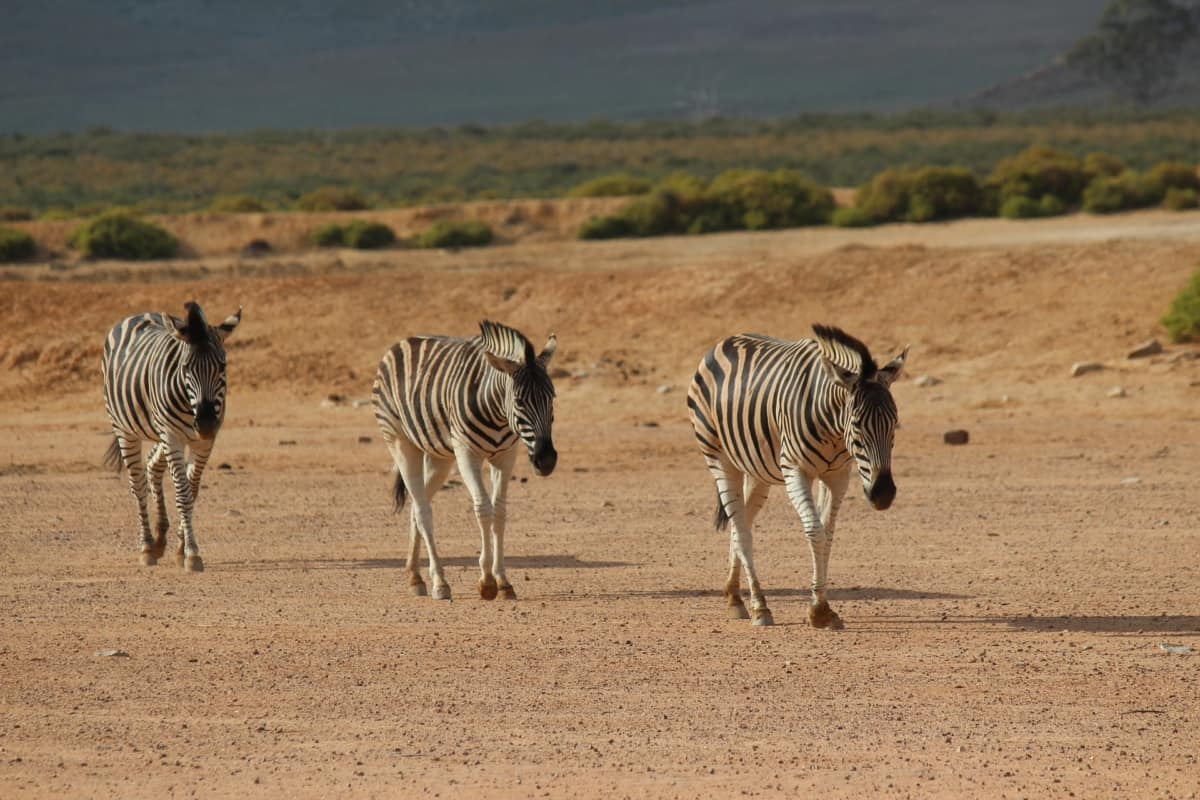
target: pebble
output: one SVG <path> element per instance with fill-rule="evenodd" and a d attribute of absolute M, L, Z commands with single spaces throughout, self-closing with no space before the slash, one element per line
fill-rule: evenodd
<path fill-rule="evenodd" d="M 1101 363 L 1093 361 L 1087 361 L 1085 362 L 1077 362 L 1071 366 L 1071 377 L 1077 377 L 1092 372 L 1105 369 Z"/>

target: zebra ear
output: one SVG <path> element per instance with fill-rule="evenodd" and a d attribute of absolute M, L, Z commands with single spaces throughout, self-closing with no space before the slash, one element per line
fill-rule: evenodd
<path fill-rule="evenodd" d="M 909 348 L 907 345 L 902 352 L 897 357 L 877 371 L 876 380 L 886 386 L 890 387 L 893 382 L 900 376 Z"/>
<path fill-rule="evenodd" d="M 243 308 L 239 306 L 238 310 L 235 314 L 228 317 L 218 326 L 215 329 L 222 342 L 231 334 L 240 322 Z"/>
<path fill-rule="evenodd" d="M 821 360 L 827 375 L 836 383 L 849 390 L 855 386 L 859 379 L 859 374 L 857 371 L 840 366 L 833 361 L 822 351 Z"/>
<path fill-rule="evenodd" d="M 184 305 L 187 313 L 186 321 L 173 316 L 169 317 L 172 324 L 172 334 L 179 340 L 192 345 L 197 345 L 205 341 L 208 335 L 208 328 L 206 319 L 200 306 L 194 302 L 189 302 Z"/>
<path fill-rule="evenodd" d="M 543 369 L 547 368 L 555 353 L 557 348 L 557 341 L 556 334 L 551 333 L 543 350 L 537 357 L 537 362 Z"/>
<path fill-rule="evenodd" d="M 511 376 L 517 372 L 521 365 L 520 363 L 515 361 L 498 356 L 485 350 L 484 354 L 491 366 L 498 370 Z"/>

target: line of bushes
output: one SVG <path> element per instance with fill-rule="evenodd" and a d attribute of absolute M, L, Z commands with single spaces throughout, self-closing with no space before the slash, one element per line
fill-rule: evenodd
<path fill-rule="evenodd" d="M 382 223 L 359 220 L 354 220 L 344 225 L 330 223 L 319 228 L 313 234 L 313 243 L 320 247 L 348 247 L 356 249 L 378 249 L 392 244 L 396 239 L 394 231 L 388 226 Z"/>
<path fill-rule="evenodd" d="M 388 246 L 396 241 L 395 233 L 390 227 L 381 223 L 355 220 L 343 226 L 333 222 L 322 226 L 312 233 L 312 242 L 320 247 L 348 247 L 358 249 L 375 249 Z M 411 245 L 425 249 L 446 248 L 452 249 L 485 246 L 494 240 L 494 232 L 488 224 L 479 220 L 456 221 L 448 220 L 439 220 L 413 239 Z"/>

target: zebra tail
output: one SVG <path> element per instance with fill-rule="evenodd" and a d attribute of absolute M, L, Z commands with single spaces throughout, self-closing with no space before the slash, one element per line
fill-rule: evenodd
<path fill-rule="evenodd" d="M 723 503 L 718 498 L 718 503 L 714 517 L 714 527 L 718 532 L 727 530 L 730 519 L 725 510 Z"/>
<path fill-rule="evenodd" d="M 106 451 L 102 462 L 105 467 L 119 474 L 124 466 L 118 441 L 115 435 Z"/>
<path fill-rule="evenodd" d="M 406 487 L 401 473 L 397 469 L 395 476 L 393 487 L 394 513 L 400 513 L 404 507 L 406 496 Z"/>

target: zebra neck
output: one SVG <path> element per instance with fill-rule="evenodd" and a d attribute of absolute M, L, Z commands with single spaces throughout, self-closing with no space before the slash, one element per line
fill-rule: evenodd
<path fill-rule="evenodd" d="M 505 402 L 507 389 L 507 382 L 511 380 L 507 375 L 485 365 L 483 375 L 477 386 L 475 394 L 475 404 L 478 417 L 498 429 L 508 426 L 508 416 Z"/>

